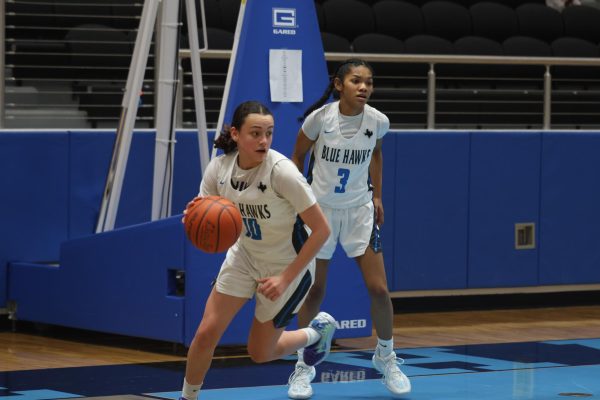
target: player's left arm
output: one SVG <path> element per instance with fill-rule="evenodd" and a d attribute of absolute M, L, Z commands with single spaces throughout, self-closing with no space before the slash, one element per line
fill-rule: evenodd
<path fill-rule="evenodd" d="M 372 153 L 372 157 L 369 168 L 370 177 L 373 188 L 373 202 L 375 209 L 376 223 L 381 226 L 384 222 L 384 211 L 382 201 L 382 181 L 383 167 L 382 144 L 382 139 L 378 139 Z"/>

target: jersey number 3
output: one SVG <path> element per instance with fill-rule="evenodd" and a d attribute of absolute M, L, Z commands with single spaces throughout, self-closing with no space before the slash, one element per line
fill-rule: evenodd
<path fill-rule="evenodd" d="M 338 173 L 340 185 L 335 187 L 334 192 L 337 193 L 345 193 L 346 184 L 347 184 L 349 178 L 350 172 L 350 170 L 345 168 L 338 168 Z"/>

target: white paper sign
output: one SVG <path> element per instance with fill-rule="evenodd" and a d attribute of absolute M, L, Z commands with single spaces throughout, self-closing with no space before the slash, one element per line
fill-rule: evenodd
<path fill-rule="evenodd" d="M 269 70 L 270 92 L 272 102 L 303 102 L 302 65 L 302 50 L 276 49 L 270 49 L 269 56 Z"/>

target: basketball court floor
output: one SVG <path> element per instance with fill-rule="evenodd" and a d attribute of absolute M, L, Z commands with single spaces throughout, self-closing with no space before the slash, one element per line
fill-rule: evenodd
<path fill-rule="evenodd" d="M 449 323 L 445 314 L 431 314 L 428 330 L 422 330 L 409 319 L 404 320 L 405 327 L 395 328 L 395 339 L 408 342 L 409 346 L 397 348 L 397 354 L 405 360 L 402 370 L 411 378 L 413 392 L 403 398 L 416 400 L 515 399 L 563 399 L 577 397 L 600 398 L 600 307 L 581 307 L 576 309 L 534 310 L 527 314 L 512 310 L 499 319 L 490 312 L 462 315 L 463 323 Z M 98 346 L 93 340 L 74 339 L 70 336 L 5 332 L 0 332 L 0 400 L 46 400 L 76 398 L 140 400 L 157 399 L 175 399 L 179 396 L 185 365 L 185 348 L 170 354 L 119 345 Z M 287 399 L 287 379 L 294 368 L 293 357 L 261 365 L 255 364 L 241 351 L 221 351 L 215 359 L 200 396 L 201 400 L 247 399 L 256 400 Z M 371 340 L 347 340 L 337 345 L 327 360 L 317 368 L 313 399 L 392 399 L 371 364 Z M 438 345 L 414 346 L 420 340 L 427 340 Z M 117 355 L 99 362 L 112 351 Z M 456 345 L 439 345 L 445 342 L 461 343 Z M 563 337 L 559 340 L 545 340 L 553 337 Z M 535 335 L 541 340 L 530 340 Z M 365 347 L 354 348 L 357 343 Z"/>

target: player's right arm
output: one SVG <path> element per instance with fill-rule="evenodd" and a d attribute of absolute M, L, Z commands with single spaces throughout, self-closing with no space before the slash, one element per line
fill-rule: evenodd
<path fill-rule="evenodd" d="M 217 189 L 218 186 L 217 181 L 218 178 L 216 172 L 215 163 L 216 165 L 216 160 L 211 160 L 208 165 L 202 178 L 200 186 L 199 192 L 193 199 L 189 201 L 183 213 L 182 222 L 184 222 L 187 211 L 192 205 L 202 197 L 213 195 L 219 196 Z"/>
<path fill-rule="evenodd" d="M 204 197 L 213 195 L 215 196 L 219 196 L 218 189 L 218 174 L 217 174 L 219 167 L 215 164 L 219 164 L 219 159 L 215 158 L 209 163 L 203 175 L 198 196 Z"/>
<path fill-rule="evenodd" d="M 305 159 L 306 155 L 313 145 L 314 141 L 308 138 L 302 129 L 300 129 L 297 138 L 293 152 L 290 158 L 298 168 L 300 172 L 303 172 L 304 164 Z"/>

